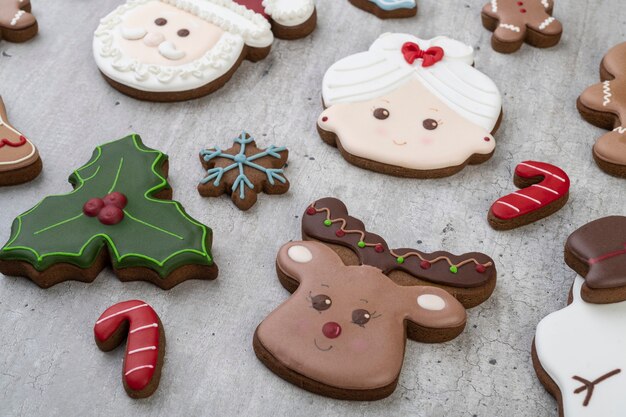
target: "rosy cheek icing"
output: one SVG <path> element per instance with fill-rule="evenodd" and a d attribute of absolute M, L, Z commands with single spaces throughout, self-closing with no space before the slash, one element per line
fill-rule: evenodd
<path fill-rule="evenodd" d="M 361 338 L 356 338 L 350 342 L 350 350 L 355 353 L 360 354 L 364 353 L 368 351 L 369 345 L 367 341 L 365 339 Z"/>
<path fill-rule="evenodd" d="M 431 137 L 423 137 L 419 140 L 421 144 L 425 145 L 429 145 L 433 143 L 434 141 L 435 140 Z"/>
<path fill-rule="evenodd" d="M 386 128 L 381 126 L 374 128 L 374 133 L 379 136 L 386 137 L 388 136 L 388 132 Z"/>

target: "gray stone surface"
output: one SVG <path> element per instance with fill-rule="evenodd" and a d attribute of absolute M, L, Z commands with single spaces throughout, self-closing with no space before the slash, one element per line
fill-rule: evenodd
<path fill-rule="evenodd" d="M 0 278 L 0 416 L 172 416 L 176 415 L 333 416 L 556 416 L 556 404 L 536 379 L 529 354 L 536 323 L 547 314 L 563 307 L 575 274 L 562 261 L 563 241 L 572 230 L 589 221 L 608 214 L 625 214 L 625 182 L 602 174 L 591 158 L 591 144 L 603 132 L 580 119 L 574 103 L 583 88 L 598 81 L 598 65 L 606 49 L 625 39 L 626 17 L 620 0 L 557 2 L 556 14 L 566 28 L 561 44 L 547 51 L 526 46 L 512 56 L 496 54 L 489 47 L 490 33 L 482 28 L 479 15 L 483 0 L 449 1 L 421 0 L 417 19 L 381 21 L 350 6 L 346 0 L 318 0 L 319 27 L 311 37 L 298 41 L 277 41 L 269 58 L 256 64 L 245 63 L 228 86 L 207 98 L 179 104 L 147 104 L 123 96 L 103 82 L 91 57 L 91 34 L 101 18 L 121 1 L 39 0 L 33 5 L 42 29 L 33 41 L 18 45 L 0 42 L 0 88 L 13 122 L 38 144 L 46 167 L 42 176 L 30 184 L 0 190 L 0 242 L 8 240 L 12 219 L 50 193 L 70 191 L 66 179 L 72 170 L 88 160 L 95 145 L 137 131 L 147 144 L 170 154 L 170 179 L 176 196 L 194 217 L 214 228 L 214 254 L 221 271 L 215 282 L 187 282 L 167 292 L 146 283 L 120 283 L 108 269 L 92 284 L 67 282 L 44 291 L 24 278 Z M 370 403 L 339 402 L 305 392 L 271 374 L 255 357 L 251 345 L 254 329 L 266 315 L 289 296 L 276 279 L 273 260 L 280 245 L 299 238 L 300 215 L 308 203 L 323 196 L 338 196 L 371 228 L 397 247 L 413 245 L 426 252 L 443 248 L 456 253 L 477 250 L 493 255 L 500 272 L 498 286 L 489 301 L 469 311 L 468 328 L 458 339 L 438 346 L 407 342 L 405 363 L 397 391 L 386 400 Z M 447 179 L 423 181 L 393 178 L 365 171 L 347 164 L 336 151 L 319 140 L 314 124 L 320 111 L 321 78 L 329 65 L 346 55 L 366 49 L 379 34 L 386 31 L 411 32 L 426 38 L 446 33 L 477 47 L 476 66 L 492 77 L 503 91 L 505 115 L 494 158 Z M 226 145 L 244 127 L 263 142 L 289 146 L 291 191 L 283 196 L 261 196 L 255 208 L 243 214 L 227 198 L 201 199 L 194 188 L 203 173 L 195 155 L 203 146 Z M 122 348 L 108 354 L 98 351 L 91 332 L 98 315 L 112 303 L 131 298 L 142 298 L 158 309 L 169 340 L 160 388 L 151 399 L 136 401 L 127 397 L 121 385 Z M 509 232 L 491 231 L 485 217 L 492 201 L 513 189 L 512 172 L 517 162 L 526 159 L 544 160 L 559 165 L 572 176 L 571 200 L 562 211 L 533 225 Z"/>

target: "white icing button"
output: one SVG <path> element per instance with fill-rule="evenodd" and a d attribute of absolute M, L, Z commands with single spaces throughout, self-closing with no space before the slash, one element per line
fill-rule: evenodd
<path fill-rule="evenodd" d="M 307 263 L 309 262 L 314 258 L 310 250 L 304 246 L 298 245 L 293 245 L 288 250 L 288 255 L 290 259 L 296 262 L 301 263 Z"/>
<path fill-rule="evenodd" d="M 444 309 L 446 305 L 445 301 L 440 297 L 436 295 L 430 294 L 426 294 L 418 296 L 417 301 L 418 305 L 423 308 L 427 310 L 435 311 L 439 311 Z"/>

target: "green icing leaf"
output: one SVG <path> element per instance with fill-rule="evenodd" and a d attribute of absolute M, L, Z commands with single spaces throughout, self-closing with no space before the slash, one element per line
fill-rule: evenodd
<path fill-rule="evenodd" d="M 143 145 L 139 136 L 132 135 L 125 138 L 97 147 L 90 161 L 71 175 L 69 180 L 75 189 L 68 194 L 48 196 L 33 208 L 15 219 L 10 239 L 0 251 L 0 260 L 13 260 L 26 261 L 41 272 L 56 263 L 69 263 L 85 268 L 91 266 L 105 246 L 115 268 L 136 267 L 152 268 L 164 278 L 180 266 L 188 264 L 212 265 L 211 244 L 211 230 L 190 217 L 178 202 L 154 198 L 159 192 L 170 188 L 168 181 L 159 173 L 168 156 Z M 124 219 L 116 225 L 105 226 L 95 217 L 89 217 L 83 214 L 83 205 L 91 198 L 101 198 L 114 191 L 121 192 L 127 197 L 128 203 L 124 210 Z"/>

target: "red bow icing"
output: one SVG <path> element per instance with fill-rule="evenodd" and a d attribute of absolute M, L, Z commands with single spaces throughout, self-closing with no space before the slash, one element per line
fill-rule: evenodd
<path fill-rule="evenodd" d="M 442 60 L 444 56 L 444 50 L 440 47 L 431 47 L 426 50 L 421 49 L 418 44 L 411 42 L 407 42 L 403 44 L 401 51 L 405 59 L 409 64 L 413 64 L 416 59 L 423 59 L 422 67 L 429 67 Z"/>
<path fill-rule="evenodd" d="M 0 139 L 0 148 L 1 148 L 6 145 L 6 146 L 13 147 L 19 147 L 24 145 L 27 141 L 25 137 L 20 135 L 19 142 L 15 143 L 10 141 L 6 138 Z"/>

